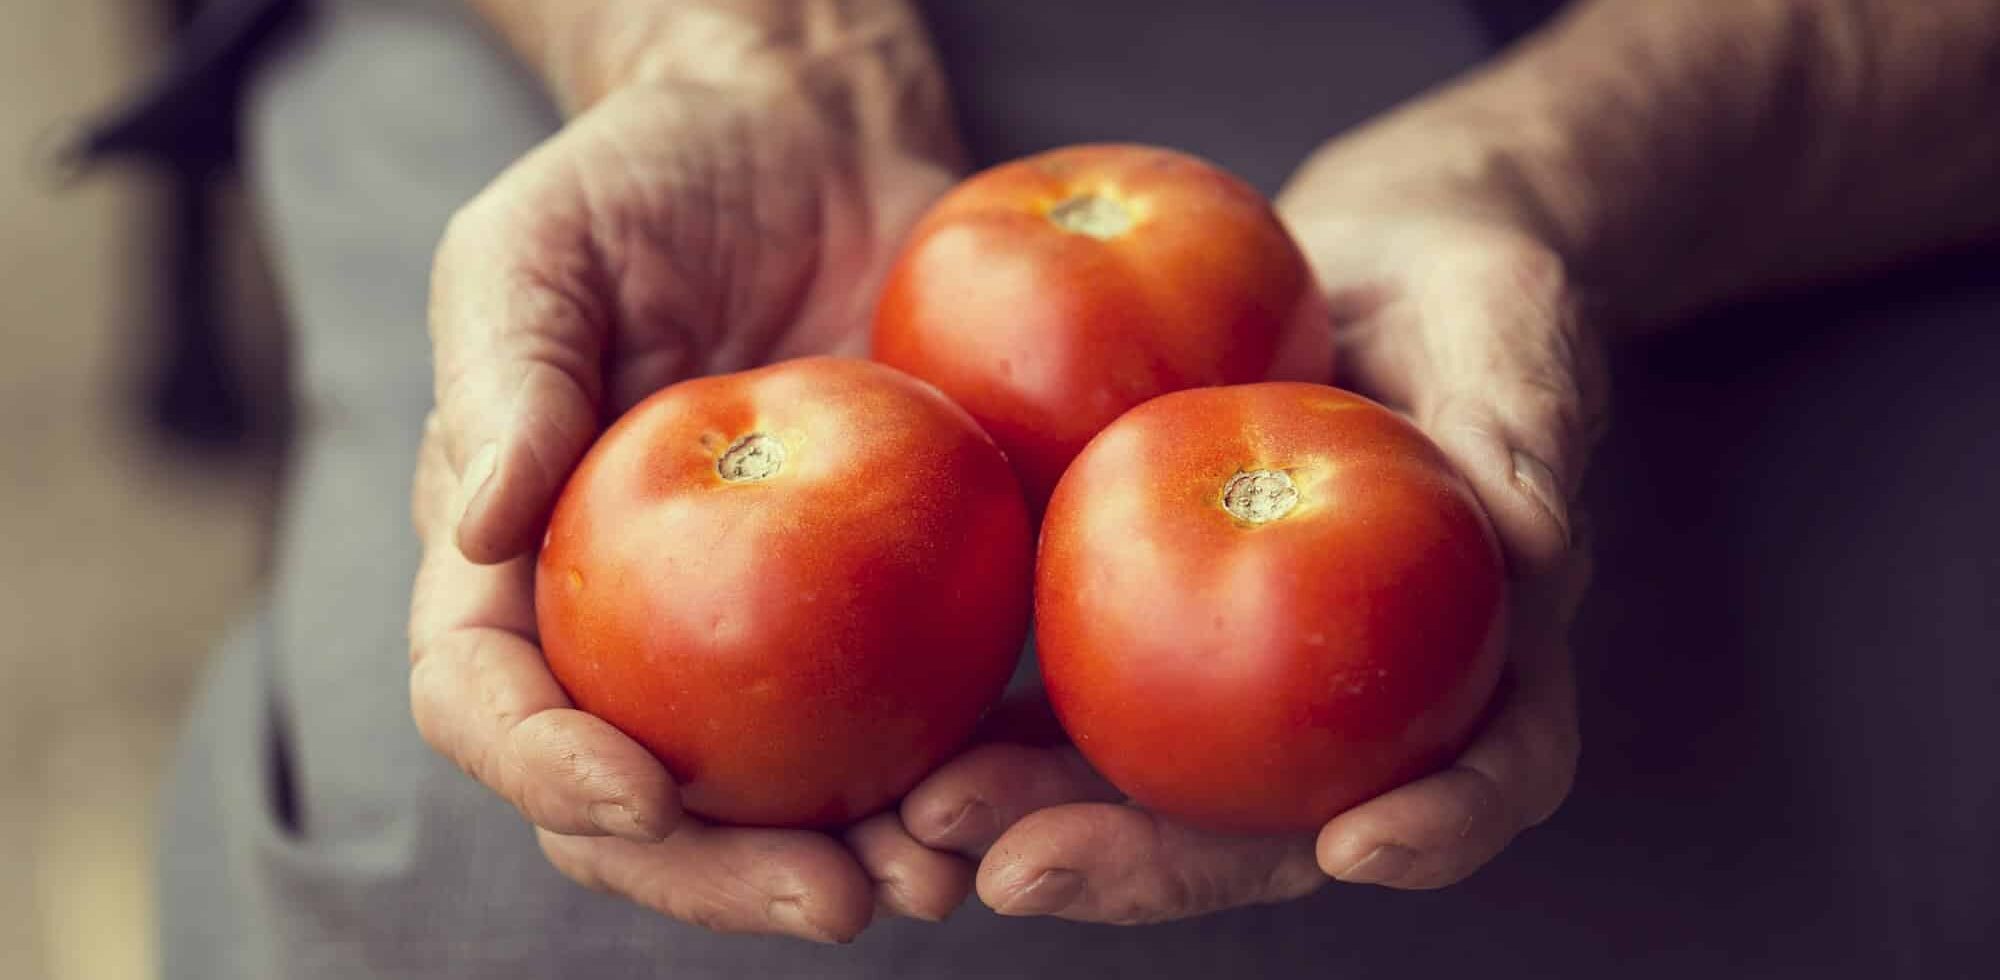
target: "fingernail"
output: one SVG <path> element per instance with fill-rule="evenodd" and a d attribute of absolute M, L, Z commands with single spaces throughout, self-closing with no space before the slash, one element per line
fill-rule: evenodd
<path fill-rule="evenodd" d="M 850 941 L 837 938 L 810 921 L 801 902 L 795 898 L 771 898 L 767 905 L 767 914 L 770 920 L 792 935 L 818 943 L 835 944 Z"/>
<path fill-rule="evenodd" d="M 884 913 L 932 922 L 942 922 L 951 915 L 952 909 L 939 914 L 921 908 L 914 902 L 908 889 L 900 880 L 889 876 L 876 879 L 877 901 L 876 906 L 879 913 Z"/>
<path fill-rule="evenodd" d="M 1515 449 L 1512 455 L 1514 478 L 1549 516 L 1558 527 L 1565 548 L 1571 544 L 1571 531 L 1565 498 L 1559 488 L 1553 472 L 1547 464 L 1527 453 Z"/>
<path fill-rule="evenodd" d="M 599 801 L 589 805 L 586 814 L 591 824 L 604 833 L 627 840 L 643 843 L 655 843 L 663 838 L 646 828 L 637 810 L 627 805 L 609 801 Z"/>
<path fill-rule="evenodd" d="M 965 842 L 993 824 L 993 811 L 990 805 L 976 799 L 966 803 L 933 837 L 938 843 L 953 844 Z"/>
<path fill-rule="evenodd" d="M 1013 916 L 1046 915 L 1061 911 L 1072 903 L 1083 889 L 1083 877 L 1077 873 L 1066 869 L 1050 869 L 1043 872 L 1007 898 L 997 910 L 1000 914 Z"/>
<path fill-rule="evenodd" d="M 1395 880 L 1408 872 L 1415 862 L 1416 855 L 1406 848 L 1396 845 L 1380 845 L 1335 877 L 1342 881 L 1355 884 L 1375 884 Z"/>
<path fill-rule="evenodd" d="M 492 478 L 496 469 L 499 448 L 496 442 L 488 442 L 480 448 L 470 460 L 464 473 L 454 511 L 454 527 L 462 523 L 469 508 Z"/>

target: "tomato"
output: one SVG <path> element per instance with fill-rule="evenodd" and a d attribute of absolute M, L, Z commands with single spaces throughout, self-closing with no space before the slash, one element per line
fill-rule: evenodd
<path fill-rule="evenodd" d="M 1008 453 L 1033 504 L 1042 504 L 1069 462 L 1094 434 L 1130 408 L 1170 390 L 1272 379 L 1323 380 L 1332 368 L 1331 340 L 1323 301 L 1297 246 L 1264 199 L 1246 183 L 1197 158 L 1167 150 L 1126 144 L 1062 148 L 997 167 L 970 178 L 941 199 L 919 223 L 886 280 L 873 328 L 873 356 L 938 386 L 973 415 Z"/>
<path fill-rule="evenodd" d="M 685 809 L 714 821 L 760 826 L 833 826 L 864 816 L 897 799 L 963 742 L 1009 678 L 1026 634 L 1032 576 L 1032 526 L 1015 477 L 998 449 L 965 413 L 928 385 L 879 364 L 853 359 L 815 358 L 676 384 L 653 395 L 617 421 L 588 452 L 558 500 L 537 568 L 539 634 L 550 668 L 578 706 L 610 722 L 653 752 L 677 779 Z"/>
<path fill-rule="evenodd" d="M 1440 450 L 1404 418 L 1359 396 L 1320 385 L 1278 382 L 1172 393 L 1127 413 L 1093 440 L 1062 479 L 1043 520 L 1036 584 L 1037 644 L 1050 703 L 1082 754 L 1112 783 L 1144 806 L 1217 831 L 1268 833 L 1313 829 L 1355 804 L 1438 768 L 1462 749 L 1492 695 L 1501 669 L 1504 574 L 1496 539 L 1474 495 Z"/>

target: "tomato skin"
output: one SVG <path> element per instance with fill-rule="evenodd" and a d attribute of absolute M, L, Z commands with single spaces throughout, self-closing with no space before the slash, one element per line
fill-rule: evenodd
<path fill-rule="evenodd" d="M 968 179 L 940 200 L 918 225 L 886 280 L 873 328 L 873 356 L 935 384 L 973 415 L 1010 456 L 1034 505 L 1043 504 L 1064 469 L 1095 433 L 1130 408 L 1170 390 L 1281 378 L 1320 380 L 1330 376 L 1332 349 L 1325 305 L 1298 247 L 1265 200 L 1245 182 L 1200 159 L 1173 151 L 1134 145 L 1088 145 L 1054 150 L 996 167 Z M 1058 224 L 1064 204 L 1093 196 L 1114 202 L 1130 225 L 1104 239 Z"/>
<path fill-rule="evenodd" d="M 1444 765 L 1464 747 L 1495 689 L 1503 662 L 1504 571 L 1495 536 L 1471 490 L 1439 449 L 1405 419 L 1355 394 L 1309 383 L 1270 383 L 1170 393 L 1131 411 L 1095 438 L 1058 485 L 1043 522 L 1036 582 L 1037 642 L 1050 703 L 1082 754 L 1115 785 L 1145 806 L 1219 832 L 1276 833 L 1316 829 L 1340 811 Z M 1263 524 L 1245 523 L 1223 508 L 1223 490 L 1238 473 L 1284 471 L 1299 496 L 1289 513 Z"/>
<path fill-rule="evenodd" d="M 755 826 L 826 827 L 850 822 L 896 800 L 965 740 L 1010 676 L 1025 637 L 1031 588 L 1032 526 L 1015 477 L 998 449 L 965 413 L 928 385 L 881 365 L 853 359 L 814 358 L 676 384 L 645 400 L 611 426 L 584 458 L 556 505 L 535 578 L 540 638 L 551 670 L 579 707 L 612 723 L 659 757 L 679 783 L 684 808 L 713 821 Z M 777 472 L 763 479 L 725 480 L 717 461 L 753 432 L 776 438 L 786 454 Z"/>

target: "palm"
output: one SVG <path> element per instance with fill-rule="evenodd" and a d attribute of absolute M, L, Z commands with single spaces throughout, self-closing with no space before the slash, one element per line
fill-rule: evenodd
<path fill-rule="evenodd" d="M 1571 475 L 1598 375 L 1594 351 L 1577 327 L 1571 295 L 1548 251 L 1528 236 L 1429 202 L 1400 209 L 1372 194 L 1342 201 L 1288 195 L 1286 212 L 1329 298 L 1341 352 L 1337 380 L 1411 414 L 1452 455 L 1493 517 L 1517 577 L 1508 645 L 1515 679 L 1481 735 L 1454 766 L 1338 815 L 1316 835 L 1260 839 L 1207 834 L 1128 805 L 1072 748 L 989 744 L 946 767 L 910 795 L 902 817 L 919 841 L 983 858 L 978 881 L 981 897 L 1006 912 L 1117 922 L 1155 921 L 1302 895 L 1336 875 L 1352 880 L 1428 888 L 1458 880 L 1492 857 L 1514 833 L 1546 817 L 1567 791 L 1575 753 L 1574 695 L 1564 631 L 1588 572 L 1566 540 L 1568 530 L 1538 496 L 1523 493 L 1522 457 L 1539 456 Z"/>
<path fill-rule="evenodd" d="M 715 828 L 684 818 L 670 774 L 636 742 L 572 706 L 536 649 L 531 556 L 549 508 L 571 469 L 611 416 L 677 379 L 805 353 L 861 352 L 874 291 L 904 231 L 951 180 L 951 164 L 906 150 L 864 149 L 806 104 L 768 101 L 747 106 L 715 93 L 635 86 L 608 97 L 502 175 L 455 218 L 437 255 L 431 312 L 439 402 L 419 463 L 414 514 L 426 547 L 412 608 L 412 700 L 418 726 L 433 745 L 518 806 L 538 826 L 550 858 L 573 878 L 609 887 L 677 917 L 728 930 L 781 931 L 823 939 L 850 938 L 880 905 L 908 914 L 940 918 L 963 899 L 970 869 L 911 841 L 891 814 L 861 822 L 838 840 L 816 833 Z M 871 895 L 877 880 L 899 882 L 894 891 Z"/>
<path fill-rule="evenodd" d="M 672 381 L 810 353 L 862 353 L 874 292 L 904 232 L 954 177 L 948 164 L 911 156 L 863 155 L 849 137 L 803 107 L 737 106 L 724 99 L 690 99 L 683 93 L 641 88 L 615 93 L 525 160 L 516 175 L 526 186 L 495 191 L 512 196 L 517 224 L 509 231 L 527 236 L 529 285 L 569 310 L 600 347 L 602 409 L 611 415 Z"/>

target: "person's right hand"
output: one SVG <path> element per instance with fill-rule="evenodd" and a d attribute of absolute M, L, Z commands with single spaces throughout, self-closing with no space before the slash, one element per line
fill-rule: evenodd
<path fill-rule="evenodd" d="M 531 578 L 548 510 L 578 459 L 611 418 L 651 392 L 680 379 L 808 353 L 861 352 L 876 286 L 905 230 L 954 177 L 957 149 L 947 125 L 864 139 L 875 120 L 830 106 L 806 80 L 748 95 L 664 82 L 616 90 L 498 178 L 452 220 L 436 256 L 430 318 L 435 353 L 436 407 L 428 422 L 415 480 L 413 518 L 425 548 L 411 611 L 411 697 L 416 723 L 430 745 L 516 806 L 537 828 L 546 855 L 567 876 L 705 927 L 845 942 L 866 927 L 875 909 L 939 920 L 963 901 L 972 877 L 967 861 L 917 845 L 890 811 L 841 834 L 711 827 L 681 812 L 673 779 L 649 752 L 605 722 L 573 708 L 538 650 Z"/>

